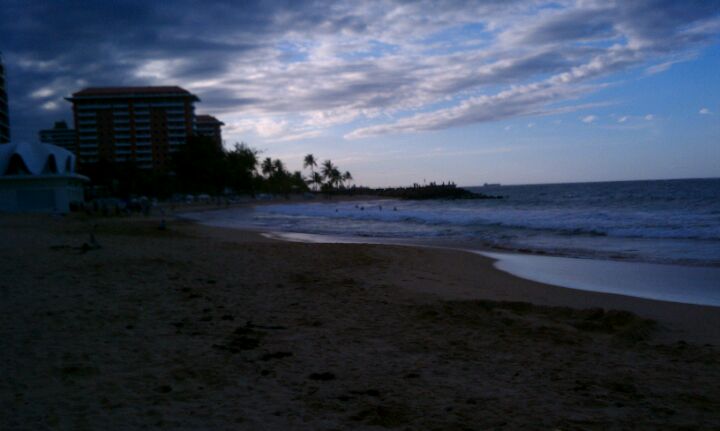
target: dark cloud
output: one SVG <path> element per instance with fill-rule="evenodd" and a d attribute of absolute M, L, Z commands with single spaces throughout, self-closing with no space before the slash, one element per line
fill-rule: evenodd
<path fill-rule="evenodd" d="M 608 38 L 617 34 L 614 28 L 615 23 L 610 9 L 602 8 L 603 9 L 575 10 L 552 15 L 549 19 L 540 21 L 537 25 L 531 27 L 523 34 L 519 41 L 523 43 L 539 44 L 552 43 L 563 43 L 570 40 L 581 41 L 587 41 Z"/>
<path fill-rule="evenodd" d="M 693 35 L 685 31 L 689 25 L 713 17 L 717 17 L 720 12 L 720 2 L 716 0 L 689 0 L 685 1 L 663 0 L 640 0 L 621 3 L 617 10 L 617 17 L 624 31 L 631 36 L 647 43 L 656 45 L 660 48 L 667 47 L 674 47 L 680 44 L 696 41 L 707 36 L 700 34 Z"/>
<path fill-rule="evenodd" d="M 173 3 L 138 1 L 109 2 L 75 1 L 31 2 L 5 0 L 0 18 L 0 48 L 4 53 L 8 74 L 14 136 L 33 140 L 38 129 L 50 125 L 55 119 L 69 117 L 68 108 L 42 109 L 43 104 L 61 105 L 61 97 L 88 85 L 142 85 L 159 83 L 153 77 L 138 75 L 137 70 L 150 60 L 177 60 L 173 72 L 175 77 L 185 80 L 197 79 L 227 73 L 230 58 L 266 48 L 263 35 L 277 31 L 271 25 L 275 15 L 271 8 L 247 1 L 240 7 L 227 3 L 186 1 Z M 42 99 L 29 97 L 36 89 L 56 86 L 53 96 Z"/>

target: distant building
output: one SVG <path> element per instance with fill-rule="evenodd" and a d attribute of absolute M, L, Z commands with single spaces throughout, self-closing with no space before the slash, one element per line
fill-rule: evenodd
<path fill-rule="evenodd" d="M 76 153 L 77 137 L 76 133 L 74 129 L 69 129 L 65 121 L 60 121 L 55 123 L 54 127 L 51 129 L 44 129 L 39 132 L 39 136 L 40 142 L 55 145 Z"/>
<path fill-rule="evenodd" d="M 83 203 L 84 183 L 89 179 L 75 172 L 75 155 L 64 149 L 53 145 L 38 143 L 8 143 L 0 146 L 0 212 L 69 212 L 71 205 Z"/>
<path fill-rule="evenodd" d="M 226 125 L 213 116 L 209 115 L 196 115 L 196 131 L 197 135 L 211 137 L 219 148 L 222 148 L 222 136 L 221 127 Z"/>
<path fill-rule="evenodd" d="M 80 164 L 93 164 L 102 159 L 113 162 L 133 161 L 140 168 L 150 168 L 161 169 L 167 166 L 170 160 L 170 154 L 185 145 L 189 137 L 195 133 L 194 103 L 199 101 L 198 97 L 184 89 L 176 86 L 165 86 L 161 87 L 118 87 L 88 88 L 75 93 L 68 99 L 73 105 L 74 121 L 77 134 L 77 153 Z"/>
<path fill-rule="evenodd" d="M 8 100 L 5 77 L 5 71 L 1 55 L 0 58 L 0 144 L 10 142 L 10 129 L 8 107 Z"/>

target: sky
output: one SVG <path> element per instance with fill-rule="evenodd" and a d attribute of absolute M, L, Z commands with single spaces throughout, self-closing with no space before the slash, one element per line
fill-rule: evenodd
<path fill-rule="evenodd" d="M 363 1 L 311 2 L 295 1 L 62 1 L 0 0 L 0 47 L 6 68 L 13 140 L 37 140 L 37 132 L 59 120 L 72 121 L 70 104 L 63 98 L 88 86 L 179 85 L 200 96 L 196 112 L 213 114 L 225 123 L 226 148 L 243 141 L 262 152 L 261 157 L 282 158 L 291 169 L 301 169 L 304 155 L 312 152 L 318 160 L 332 159 L 343 171 L 351 171 L 358 185 L 389 186 L 435 181 L 474 185 L 487 182 L 509 184 L 674 178 L 720 177 L 720 0 L 609 0 Z"/>

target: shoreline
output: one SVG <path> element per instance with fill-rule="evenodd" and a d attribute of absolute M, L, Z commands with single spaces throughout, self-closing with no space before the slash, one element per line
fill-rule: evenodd
<path fill-rule="evenodd" d="M 256 232 L 218 228 L 172 219 L 159 231 L 160 217 L 2 216 L 0 254 L 6 273 L 0 285 L 0 358 L 6 371 L 0 378 L 0 404 L 6 407 L 0 429 L 137 429 L 151 427 L 173 429 L 481 429 L 674 428 L 715 428 L 720 426 L 720 309 L 578 291 L 527 281 L 495 269 L 491 259 L 465 252 L 390 245 L 285 243 L 267 238 Z M 85 247 L 91 232 L 100 247 Z"/>
<path fill-rule="evenodd" d="M 712 305 L 687 303 L 634 296 L 620 293 L 601 292 L 551 284 L 525 277 L 497 268 L 497 259 L 484 255 L 482 251 L 475 250 L 418 244 L 347 242 L 315 242 L 303 240 L 294 241 L 283 238 L 284 232 L 280 234 L 259 229 L 244 229 L 206 225 L 193 220 L 186 221 L 208 230 L 207 234 L 216 237 L 231 241 L 232 236 L 231 232 L 235 232 L 244 240 L 246 234 L 254 235 L 267 241 L 292 242 L 303 244 L 330 244 L 417 249 L 463 257 L 445 258 L 444 266 L 450 267 L 447 260 L 462 261 L 464 265 L 452 265 L 452 269 L 458 273 L 463 273 L 465 269 L 480 266 L 482 274 L 475 276 L 464 274 L 463 284 L 449 283 L 440 288 L 433 286 L 417 285 L 409 289 L 425 294 L 435 295 L 446 300 L 461 300 L 465 301 L 482 300 L 521 301 L 543 306 L 556 306 L 578 308 L 596 308 L 625 310 L 659 322 L 671 332 L 666 334 L 668 340 L 676 341 L 682 339 L 720 345 L 720 307 Z M 486 277 L 488 272 L 494 274 L 493 284 L 507 283 L 516 287 L 514 292 L 505 291 L 501 292 L 482 290 L 470 285 L 477 284 L 478 279 Z M 443 276 L 435 272 L 435 279 Z M 216 229 L 219 233 L 213 234 Z"/>
<path fill-rule="evenodd" d="M 405 242 L 382 240 L 368 241 L 364 238 L 354 238 L 290 232 L 270 231 L 261 228 L 225 227 L 231 229 L 255 231 L 268 238 L 283 241 L 307 243 L 366 244 L 402 246 L 461 251 L 493 259 L 495 268 L 519 278 L 552 286 L 589 292 L 613 294 L 626 297 L 690 305 L 720 307 L 720 297 L 707 297 L 707 292 L 697 292 L 693 295 L 688 294 L 687 287 L 683 289 L 676 288 L 689 280 L 693 280 L 695 290 L 711 290 L 715 285 L 714 276 L 720 281 L 720 269 L 715 267 L 701 267 L 629 261 L 570 257 L 566 256 L 519 252 L 490 248 L 469 248 L 447 245 L 438 245 L 409 241 Z M 592 282 L 596 278 L 605 279 L 605 284 Z M 537 261 L 546 261 L 545 265 L 538 265 Z M 610 277 L 606 274 L 621 273 Z M 636 283 L 643 287 L 638 290 Z M 624 276 L 629 280 L 621 280 Z M 640 272 L 642 276 L 633 273 Z"/>
<path fill-rule="evenodd" d="M 552 286 L 591 292 L 613 294 L 631 298 L 636 298 L 690 305 L 720 307 L 720 297 L 713 296 L 714 278 L 720 279 L 720 268 L 713 266 L 702 266 L 567 256 L 519 251 L 502 247 L 483 247 L 469 248 L 457 245 L 427 243 L 411 239 L 350 237 L 272 230 L 264 227 L 225 225 L 214 224 L 180 214 L 179 218 L 192 222 L 212 227 L 253 231 L 272 239 L 291 242 L 396 245 L 437 249 L 457 250 L 481 255 L 496 260 L 495 268 L 520 278 Z M 688 280 L 691 284 L 693 293 L 689 293 L 687 287 Z M 609 279 L 606 274 L 623 273 Z M 537 261 L 549 261 L 544 265 L 538 266 Z M 604 279 L 605 283 L 598 283 L 595 279 Z M 568 272 L 574 275 L 570 276 L 562 272 Z M 664 272 L 664 277 L 656 275 Z M 679 290 L 679 285 L 686 286 Z M 248 207 L 253 207 L 251 202 Z"/>
<path fill-rule="evenodd" d="M 492 300 L 529 302 L 536 305 L 581 308 L 596 308 L 625 310 L 659 322 L 674 332 L 680 331 L 675 335 L 669 335 L 668 339 L 675 341 L 683 339 L 720 345 L 720 307 L 712 305 L 687 303 L 634 296 L 618 293 L 612 293 L 555 285 L 514 274 L 496 267 L 497 259 L 486 256 L 481 251 L 456 248 L 407 244 L 375 243 L 369 244 L 359 242 L 338 244 L 354 244 L 380 246 L 415 248 L 447 253 L 468 255 L 467 268 L 475 265 L 470 257 L 486 260 L 481 266 L 485 271 L 495 272 L 501 283 L 513 284 L 516 290 L 512 292 L 494 292 L 482 291 L 472 286 L 457 288 L 457 284 L 441 288 L 415 287 L 418 292 L 434 294 L 447 300 Z M 460 273 L 463 269 L 463 265 L 454 267 Z M 472 278 L 466 281 L 469 285 L 474 282 Z M 257 233 L 260 231 L 247 231 Z M 682 332 L 687 332 L 683 337 Z"/>
<path fill-rule="evenodd" d="M 328 237 L 346 242 L 355 242 L 358 237 L 361 242 L 378 243 L 393 243 L 441 246 L 486 252 L 507 253 L 535 256 L 544 256 L 619 262 L 640 263 L 698 268 L 717 268 L 720 272 L 720 261 L 713 259 L 704 259 L 697 256 L 692 257 L 667 254 L 667 250 L 657 255 L 647 254 L 647 250 L 655 246 L 666 247 L 667 243 L 657 244 L 653 242 L 670 241 L 666 238 L 630 238 L 616 237 L 608 238 L 616 242 L 610 249 L 607 242 L 593 243 L 588 242 L 574 247 L 570 246 L 561 239 L 553 247 L 548 243 L 538 246 L 522 243 L 504 242 L 492 236 L 499 233 L 491 233 L 490 237 L 476 236 L 441 235 L 421 231 L 419 235 L 410 230 L 403 235 L 393 237 L 392 233 L 379 230 L 376 235 L 366 236 L 352 222 L 348 232 L 342 230 L 342 224 L 332 218 L 324 220 L 328 215 L 320 215 L 319 223 L 329 223 L 324 229 L 317 230 L 303 222 L 304 216 L 290 222 L 299 223 L 295 232 L 279 230 L 278 234 L 292 234 L 303 235 L 309 238 L 316 235 L 320 238 Z M 305 200 L 300 198 L 282 201 L 249 201 L 239 208 L 263 207 L 268 205 L 339 204 L 361 200 L 388 200 L 378 196 L 358 196 L 356 197 L 339 197 L 326 201 L 314 199 Z M 218 212 L 208 224 L 221 223 L 223 227 L 232 227 L 240 229 L 257 229 L 270 232 L 276 232 L 270 222 L 262 221 L 256 223 L 249 220 L 239 224 L 235 219 L 223 220 L 222 213 L 226 208 L 216 207 L 206 209 L 211 213 Z M 189 218 L 204 222 L 201 218 L 194 218 L 192 214 L 203 212 L 203 208 L 187 212 Z M 701 253 L 708 245 L 703 243 L 701 248 L 694 253 Z M 397 224 L 396 228 L 401 229 L 404 224 L 391 219 Z M 574 240 L 585 241 L 582 235 L 578 235 Z M 631 239 L 639 243 L 620 243 Z M 369 218 L 371 224 L 379 220 Z M 601 241 L 609 239 L 601 235 Z M 344 222 L 356 220 L 351 217 Z M 319 233 L 298 233 L 315 231 Z M 350 208 L 340 208 L 343 212 Z M 682 243 L 685 239 L 676 239 Z M 683 243 L 682 247 L 691 247 Z M 260 227 L 252 225 L 259 223 Z M 493 232 L 492 226 L 488 231 Z M 286 220 L 281 217 L 280 222 Z"/>

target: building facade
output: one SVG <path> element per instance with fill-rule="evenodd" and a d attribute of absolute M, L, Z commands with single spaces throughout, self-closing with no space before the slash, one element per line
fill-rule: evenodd
<path fill-rule="evenodd" d="M 8 107 L 8 97 L 6 88 L 5 71 L 2 59 L 0 55 L 0 144 L 10 142 L 10 129 Z"/>
<path fill-rule="evenodd" d="M 209 137 L 213 139 L 218 148 L 222 148 L 222 135 L 221 128 L 225 124 L 213 116 L 209 115 L 198 115 L 196 118 L 196 131 L 197 135 Z"/>
<path fill-rule="evenodd" d="M 44 129 L 39 132 L 39 138 L 40 142 L 58 146 L 66 149 L 74 153 L 77 153 L 77 135 L 75 130 L 68 128 L 66 121 L 60 121 L 55 123 L 54 127 L 51 129 Z"/>
<path fill-rule="evenodd" d="M 79 164 L 92 164 L 104 160 L 111 162 L 133 162 L 137 167 L 147 169 L 164 169 L 169 165 L 171 153 L 182 147 L 195 132 L 195 124 L 194 103 L 200 101 L 197 96 L 177 86 L 164 87 L 114 87 L 88 88 L 75 93 L 68 100 L 72 103 L 77 141 L 77 155 Z"/>

